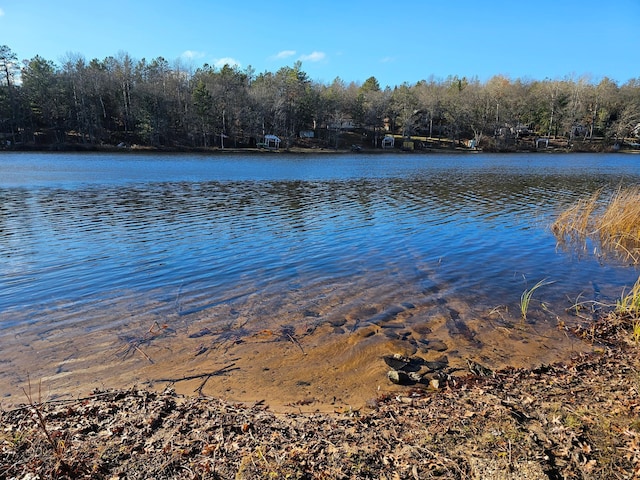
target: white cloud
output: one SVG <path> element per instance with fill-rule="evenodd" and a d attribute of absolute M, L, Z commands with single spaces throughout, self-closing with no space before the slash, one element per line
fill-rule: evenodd
<path fill-rule="evenodd" d="M 326 55 L 324 52 L 319 52 L 315 51 L 310 54 L 306 55 L 302 55 L 298 58 L 302 61 L 304 61 L 317 62 L 325 59 Z"/>
<path fill-rule="evenodd" d="M 187 50 L 181 54 L 181 57 L 184 58 L 193 60 L 194 59 L 203 58 L 205 55 L 205 53 L 191 50 Z"/>
<path fill-rule="evenodd" d="M 229 57 L 225 57 L 218 59 L 214 59 L 213 64 L 216 68 L 221 68 L 225 66 L 226 65 L 228 65 L 232 67 L 236 66 L 237 67 L 241 67 L 241 63 L 233 58 Z"/>
<path fill-rule="evenodd" d="M 0 9 L 0 17 L 4 16 L 5 14 L 4 10 L 1 8 Z"/>
<path fill-rule="evenodd" d="M 276 54 L 273 58 L 278 59 L 284 59 L 292 56 L 296 54 L 296 51 L 294 50 L 283 50 Z"/>
<path fill-rule="evenodd" d="M 380 60 L 381 63 L 386 63 L 393 62 L 395 59 L 392 57 L 385 57 Z"/>

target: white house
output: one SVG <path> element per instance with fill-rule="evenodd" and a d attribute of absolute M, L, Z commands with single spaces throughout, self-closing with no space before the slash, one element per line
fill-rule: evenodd
<path fill-rule="evenodd" d="M 281 139 L 275 135 L 270 134 L 266 134 L 264 138 L 264 142 L 263 146 L 267 148 L 270 148 L 279 149 L 280 143 L 281 143 Z"/>
<path fill-rule="evenodd" d="M 395 139 L 394 137 L 390 135 L 385 135 L 382 141 L 382 148 L 394 148 L 395 144 Z"/>

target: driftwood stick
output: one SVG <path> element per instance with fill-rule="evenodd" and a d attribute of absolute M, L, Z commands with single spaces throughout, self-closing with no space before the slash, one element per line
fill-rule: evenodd
<path fill-rule="evenodd" d="M 306 354 L 300 342 L 291 335 L 287 333 L 288 334 L 286 334 L 290 341 L 299 347 L 302 352 L 303 355 L 307 355 Z"/>
<path fill-rule="evenodd" d="M 194 391 L 194 393 L 197 392 L 199 396 L 202 396 L 202 390 L 207 381 L 211 378 L 211 374 L 209 375 L 207 375 L 201 383 Z"/>
<path fill-rule="evenodd" d="M 152 364 L 154 364 L 153 360 L 141 349 L 136 345 L 134 344 L 132 344 L 133 348 L 141 354 Z"/>
<path fill-rule="evenodd" d="M 180 378 L 174 379 L 170 379 L 166 378 L 156 379 L 155 382 L 160 382 L 175 383 L 183 381 L 206 378 L 208 380 L 210 377 L 222 374 L 235 365 L 235 361 L 215 371 L 206 373 L 198 374 L 187 376 Z"/>

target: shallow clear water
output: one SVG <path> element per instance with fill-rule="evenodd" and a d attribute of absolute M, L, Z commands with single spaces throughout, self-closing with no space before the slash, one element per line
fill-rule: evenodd
<path fill-rule="evenodd" d="M 242 157 L 46 154 L 5 154 L 0 157 L 0 240 L 2 288 L 0 294 L 3 328 L 45 313 L 55 321 L 65 321 L 61 310 L 76 310 L 124 296 L 143 298 L 151 293 L 162 301 L 152 308 L 185 314 L 218 302 L 237 302 L 250 293 L 263 292 L 268 295 L 332 284 L 347 288 L 352 278 L 370 277 L 372 282 L 393 282 L 397 276 L 420 285 L 422 268 L 438 269 L 440 279 L 456 293 L 504 299 L 517 298 L 526 283 L 549 277 L 563 295 L 579 292 L 593 281 L 622 286 L 636 275 L 629 268 L 604 265 L 596 258 L 576 259 L 574 254 L 558 251 L 548 226 L 557 210 L 575 198 L 600 188 L 640 182 L 640 162 L 634 157 L 618 155 L 328 156 L 264 156 Z"/>
<path fill-rule="evenodd" d="M 306 156 L 269 154 L 250 156 L 4 153 L 0 155 L 0 337 L 6 346 L 28 325 L 42 335 L 55 329 L 64 337 L 102 330 L 126 331 L 126 325 L 173 321 L 186 325 L 206 316 L 209 326 L 229 325 L 242 317 L 242 325 L 254 332 L 277 324 L 279 318 L 339 322 L 346 314 L 367 304 L 375 304 L 379 312 L 392 305 L 428 306 L 434 297 L 459 298 L 480 312 L 502 304 L 516 310 L 522 291 L 544 278 L 554 283 L 538 293 L 551 308 L 561 312 L 577 298 L 615 298 L 638 277 L 634 267 L 606 260 L 593 252 L 562 251 L 548 228 L 558 211 L 582 195 L 640 182 L 640 160 L 634 155 L 324 155 Z"/>

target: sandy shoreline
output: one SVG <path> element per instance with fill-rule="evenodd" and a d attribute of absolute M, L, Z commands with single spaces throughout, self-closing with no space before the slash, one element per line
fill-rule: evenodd
<path fill-rule="evenodd" d="M 285 311 L 277 309 L 277 314 L 259 316 L 259 321 L 230 311 L 232 307 L 224 305 L 193 315 L 187 323 L 181 316 L 160 324 L 150 317 L 124 323 L 118 327 L 99 329 L 87 324 L 82 329 L 67 330 L 36 323 L 15 330 L 3 347 L 3 369 L 0 373 L 1 402 L 8 409 L 25 401 L 23 390 L 29 382 L 41 384 L 42 400 L 67 400 L 84 397 L 93 389 L 127 389 L 137 387 L 160 392 L 168 387 L 183 395 L 202 395 L 232 402 L 263 402 L 276 412 L 287 413 L 304 411 L 308 413 L 361 408 L 380 395 L 401 394 L 405 387 L 391 383 L 387 377 L 389 367 L 382 358 L 389 355 L 415 356 L 426 362 L 445 361 L 440 374 L 459 376 L 468 371 L 467 360 L 478 362 L 494 370 L 508 367 L 531 368 L 567 360 L 578 353 L 590 353 L 594 347 L 561 330 L 582 323 L 581 319 L 567 317 L 560 329 L 556 319 L 533 315 L 531 324 L 511 319 L 494 307 L 474 307 L 459 298 L 442 298 L 438 295 L 423 305 L 378 305 L 373 301 L 356 306 L 341 297 L 323 308 Z M 347 304 L 347 310 L 330 313 L 335 302 Z M 236 319 L 220 325 L 217 318 Z M 420 374 L 427 374 L 428 368 L 420 368 Z"/>
<path fill-rule="evenodd" d="M 504 368 L 485 377 L 469 373 L 445 381 L 437 390 L 423 386 L 406 387 L 393 394 L 383 394 L 359 409 L 338 409 L 330 413 L 273 413 L 264 402 L 233 403 L 205 396 L 183 396 L 170 389 L 159 392 L 138 389 L 97 391 L 83 398 L 39 404 L 36 385 L 32 385 L 31 405 L 0 411 L 0 478 L 232 478 L 241 479 L 264 478 L 453 478 L 457 479 L 636 478 L 640 473 L 640 357 L 626 330 L 612 329 L 602 322 L 578 333 L 597 342 L 594 353 L 575 355 L 572 360 L 531 369 Z"/>
<path fill-rule="evenodd" d="M 277 155 L 300 154 L 308 155 L 347 154 L 353 155 L 364 154 L 398 154 L 403 155 L 444 154 L 450 153 L 465 154 L 498 153 L 512 154 L 533 153 L 640 153 L 638 149 L 626 149 L 614 150 L 612 146 L 605 146 L 600 144 L 582 143 L 568 147 L 566 139 L 559 139 L 548 148 L 535 149 L 532 139 L 530 144 L 523 144 L 523 148 L 510 147 L 500 150 L 488 150 L 469 148 L 462 144 L 452 146 L 451 141 L 431 139 L 423 148 L 412 150 L 404 150 L 400 148 L 374 148 L 368 145 L 359 144 L 360 150 L 354 151 L 350 148 L 334 148 L 327 146 L 317 146 L 313 147 L 294 145 L 287 148 L 271 149 L 251 147 L 208 147 L 166 146 L 156 147 L 145 145 L 131 145 L 125 146 L 90 144 L 79 144 L 21 145 L 17 148 L 4 150 L 0 149 L 0 152 L 52 152 L 56 153 L 71 152 L 138 153 L 142 154 L 185 153 L 219 155 L 233 155 L 237 154 L 258 155 Z"/>
<path fill-rule="evenodd" d="M 633 478 L 640 468 L 638 418 L 640 402 L 637 386 L 638 362 L 633 353 L 608 350 L 598 355 L 583 356 L 570 363 L 533 370 L 504 370 L 489 378 L 465 377 L 439 391 L 413 390 L 397 396 L 384 396 L 364 409 L 326 414 L 274 414 L 263 404 L 233 404 L 210 398 L 181 397 L 170 389 L 160 394 L 143 390 L 97 392 L 83 399 L 39 405 L 0 413 L 2 425 L 0 475 L 4 478 L 433 478 Z M 38 410 L 45 422 L 38 423 Z"/>

